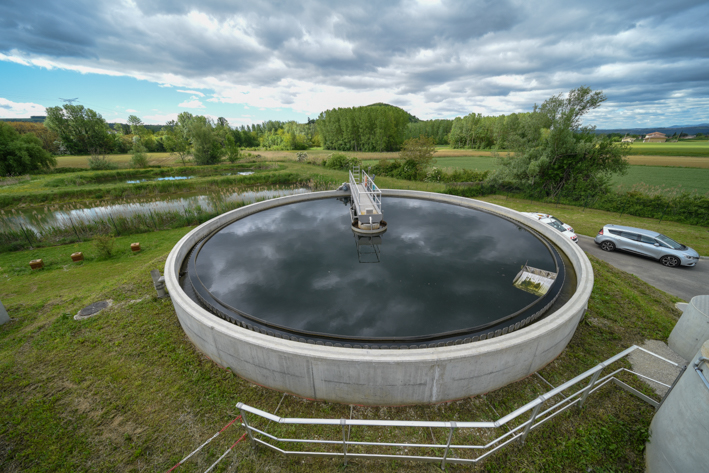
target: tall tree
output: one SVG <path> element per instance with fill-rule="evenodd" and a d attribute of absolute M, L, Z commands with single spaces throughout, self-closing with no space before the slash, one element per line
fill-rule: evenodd
<path fill-rule="evenodd" d="M 191 121 L 190 130 L 194 152 L 194 161 L 199 165 L 206 165 L 219 163 L 224 154 L 224 148 L 217 140 L 214 131 L 214 127 L 211 121 L 205 117 L 201 116 L 197 116 Z"/>
<path fill-rule="evenodd" d="M 109 127 L 101 115 L 96 112 L 81 105 L 71 105 L 67 104 L 62 107 L 50 107 L 46 109 L 47 117 L 44 123 L 47 128 L 57 133 L 63 145 L 69 153 L 74 154 L 105 153 L 110 151 L 112 141 L 109 134 Z"/>
<path fill-rule="evenodd" d="M 146 133 L 146 129 L 141 119 L 135 115 L 129 115 L 127 122 L 131 129 L 131 133 L 138 136 L 142 136 Z"/>
<path fill-rule="evenodd" d="M 59 150 L 59 136 L 54 132 L 45 127 L 43 123 L 25 122 L 6 122 L 10 125 L 20 134 L 32 133 L 42 141 L 42 147 L 49 152 L 53 154 L 58 154 Z"/>
<path fill-rule="evenodd" d="M 185 165 L 190 152 L 190 140 L 187 132 L 181 128 L 179 124 L 176 121 L 172 120 L 167 122 L 166 127 L 166 134 L 164 138 L 164 144 L 167 151 L 177 155 L 184 165 Z"/>
<path fill-rule="evenodd" d="M 43 149 L 41 140 L 32 133 L 20 134 L 11 126 L 0 121 L 0 176 L 13 175 L 17 175 L 40 169 L 46 169 L 56 165 L 56 159 L 47 151 Z"/>
<path fill-rule="evenodd" d="M 548 196 L 555 196 L 562 192 L 575 195 L 599 192 L 606 188 L 613 174 L 626 172 L 629 163 L 625 158 L 629 153 L 629 145 L 625 143 L 614 143 L 608 138 L 595 135 L 593 126 L 583 126 L 583 117 L 590 111 L 599 107 L 607 98 L 603 93 L 583 86 L 569 92 L 566 97 L 562 94 L 551 97 L 522 120 L 518 129 L 509 139 L 509 148 L 514 151 L 514 156 L 500 158 L 501 168 L 493 173 L 489 179 L 493 183 L 509 182 L 522 187 L 534 187 Z"/>
<path fill-rule="evenodd" d="M 431 137 L 426 137 L 422 135 L 417 138 L 411 138 L 405 141 L 399 154 L 400 158 L 406 161 L 406 163 L 414 167 L 418 173 L 424 172 L 427 167 L 429 167 L 433 159 L 433 156 L 436 151 L 434 139 Z"/>

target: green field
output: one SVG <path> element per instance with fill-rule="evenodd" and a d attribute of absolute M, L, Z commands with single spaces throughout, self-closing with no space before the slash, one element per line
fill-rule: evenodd
<path fill-rule="evenodd" d="M 709 157 L 709 140 L 703 141 L 679 142 L 653 143 L 633 143 L 631 147 L 631 155 L 673 156 L 684 156 Z"/>
<path fill-rule="evenodd" d="M 675 188 L 679 190 L 695 191 L 701 194 L 709 193 L 709 169 L 668 167 L 646 166 L 630 166 L 627 174 L 623 176 L 617 176 L 613 178 L 613 186 L 620 186 L 625 190 L 629 190 L 635 185 L 642 183 L 656 187 Z"/>
<path fill-rule="evenodd" d="M 613 186 L 620 186 L 624 189 L 631 189 L 634 185 L 645 184 L 655 187 L 677 188 L 691 192 L 695 191 L 702 194 L 709 192 L 709 169 L 703 168 L 670 167 L 660 166 L 636 166 L 630 165 L 627 175 L 614 177 Z M 495 159 L 491 157 L 447 157 L 436 159 L 435 166 L 442 168 L 456 168 L 484 170 L 492 170 L 497 167 Z"/>

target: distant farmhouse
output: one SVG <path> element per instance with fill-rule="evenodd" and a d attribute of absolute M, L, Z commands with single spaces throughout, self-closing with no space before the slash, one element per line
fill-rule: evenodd
<path fill-rule="evenodd" d="M 683 135 L 685 136 L 681 136 L 680 139 L 694 139 L 698 136 L 696 135 Z"/>
<path fill-rule="evenodd" d="M 643 140 L 643 142 L 666 142 L 667 138 L 668 137 L 664 134 L 660 132 L 655 132 L 647 134 Z"/>
<path fill-rule="evenodd" d="M 621 141 L 621 142 L 625 142 L 632 143 L 636 140 L 636 138 L 625 136 Z"/>

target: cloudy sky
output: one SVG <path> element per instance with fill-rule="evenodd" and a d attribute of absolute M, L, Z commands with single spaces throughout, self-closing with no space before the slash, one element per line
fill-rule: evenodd
<path fill-rule="evenodd" d="M 605 91 L 609 101 L 588 120 L 602 128 L 709 123 L 709 2 L 677 0 L 673 2 L 606 0 L 592 2 L 491 0 L 423 0 L 406 2 L 332 1 L 251 2 L 214 0 L 65 0 L 1 0 L 0 5 L 0 117 L 19 117 L 44 114 L 44 107 L 61 104 L 60 98 L 79 98 L 79 103 L 101 112 L 108 121 L 121 121 L 133 113 L 148 123 L 163 123 L 182 111 L 227 118 L 234 125 L 272 119 L 303 121 L 327 109 L 383 102 L 399 105 L 420 118 L 450 118 L 474 112 L 494 115 L 525 111 L 552 95 L 583 85 Z"/>

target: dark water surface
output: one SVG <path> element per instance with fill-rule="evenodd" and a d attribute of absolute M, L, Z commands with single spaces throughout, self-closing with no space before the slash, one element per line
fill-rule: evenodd
<path fill-rule="evenodd" d="M 410 337 L 464 329 L 495 321 L 519 310 L 536 300 L 535 296 L 512 286 L 513 279 L 525 263 L 540 269 L 556 271 L 554 260 L 544 243 L 522 226 L 494 215 L 453 205 L 416 199 L 385 198 L 382 210 L 389 229 L 375 248 L 368 239 L 358 240 L 351 230 L 348 207 L 337 199 L 325 199 L 287 205 L 248 216 L 223 228 L 204 244 L 196 260 L 197 273 L 204 286 L 221 302 L 267 322 L 299 330 L 354 337 Z"/>

